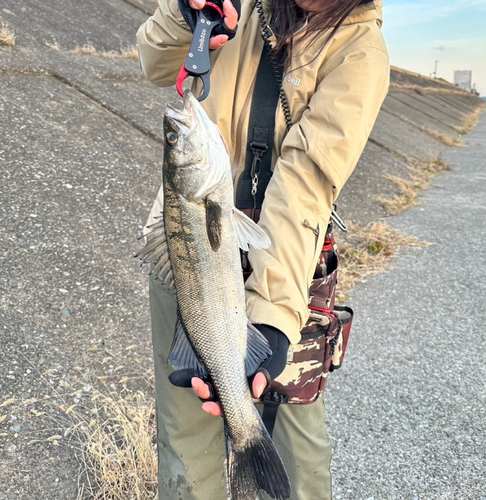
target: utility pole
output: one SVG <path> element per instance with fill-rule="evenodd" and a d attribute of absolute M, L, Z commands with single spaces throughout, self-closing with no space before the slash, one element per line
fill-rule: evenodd
<path fill-rule="evenodd" d="M 438 78 L 437 77 L 437 68 L 439 61 L 437 60 L 436 59 L 435 64 L 434 79 Z"/>

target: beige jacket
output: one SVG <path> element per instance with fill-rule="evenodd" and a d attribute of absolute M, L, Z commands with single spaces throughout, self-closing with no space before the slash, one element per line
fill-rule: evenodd
<path fill-rule="evenodd" d="M 308 318 L 308 292 L 322 244 L 333 203 L 358 162 L 388 89 L 389 77 L 389 62 L 386 47 L 381 33 L 382 15 L 382 0 L 377 0 L 356 8 L 323 48 L 326 32 L 302 52 L 285 71 L 284 88 L 290 104 L 293 126 L 287 135 L 284 116 L 281 107 L 277 109 L 273 155 L 274 173 L 265 195 L 260 224 L 271 237 L 272 245 L 268 250 L 250 250 L 250 260 L 254 270 L 247 282 L 247 315 L 252 322 L 272 325 L 285 333 L 294 344 L 300 340 L 300 332 Z M 210 118 L 217 123 L 229 147 L 236 182 L 244 167 L 252 90 L 263 45 L 257 13 L 252 0 L 243 0 L 237 35 L 220 50 L 212 52 L 211 92 L 203 104 Z M 141 26 L 137 35 L 142 71 L 149 80 L 162 87 L 174 85 L 190 44 L 191 34 L 180 13 L 177 0 L 161 0 L 156 13 Z M 162 202 L 160 193 L 150 216 L 160 213 Z M 271 13 L 271 0 L 263 0 L 264 9 L 268 20 Z M 303 225 L 305 219 L 315 231 Z"/>

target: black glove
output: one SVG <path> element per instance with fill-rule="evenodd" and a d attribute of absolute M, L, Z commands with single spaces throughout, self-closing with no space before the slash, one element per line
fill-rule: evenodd
<path fill-rule="evenodd" d="M 178 0 L 179 6 L 180 11 L 184 19 L 190 28 L 193 33 L 196 26 L 197 12 L 189 6 L 188 0 Z M 236 27 L 233 31 L 227 27 L 223 19 L 223 22 L 213 30 L 212 36 L 223 34 L 227 35 L 229 40 L 230 40 L 235 36 L 236 32 Z M 232 0 L 232 3 L 238 14 L 238 20 L 241 14 L 241 5 L 240 0 Z M 217 5 L 222 9 L 222 0 L 208 0 Z"/>
<path fill-rule="evenodd" d="M 277 328 L 268 325 L 258 324 L 256 327 L 264 336 L 267 340 L 273 353 L 268 358 L 264 360 L 255 374 L 251 378 L 252 381 L 257 372 L 263 372 L 267 380 L 267 386 L 281 374 L 286 366 L 288 349 L 290 344 L 287 336 Z"/>
<path fill-rule="evenodd" d="M 286 335 L 278 329 L 271 326 L 258 324 L 254 325 L 263 335 L 267 340 L 273 353 L 268 358 L 263 361 L 256 373 L 249 378 L 250 388 L 254 377 L 258 372 L 262 372 L 265 376 L 267 380 L 267 387 L 277 377 L 282 373 L 286 365 L 287 359 L 287 354 L 290 343 Z M 197 376 L 192 369 L 176 370 L 169 375 L 169 380 L 174 386 L 188 388 L 192 387 L 191 381 L 193 377 Z M 216 401 L 216 396 L 210 380 L 205 380 L 209 387 L 212 396 L 204 401 Z"/>

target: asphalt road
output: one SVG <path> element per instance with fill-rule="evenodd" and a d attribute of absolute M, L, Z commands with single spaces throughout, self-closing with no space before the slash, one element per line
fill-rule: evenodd
<path fill-rule="evenodd" d="M 451 171 L 435 179 L 430 189 L 421 195 L 421 205 L 388 221 L 393 227 L 432 243 L 430 247 L 404 250 L 393 262 L 388 272 L 359 285 L 350 297 L 356 318 L 347 360 L 341 371 L 332 376 L 327 396 L 329 427 L 336 448 L 333 462 L 335 500 L 486 500 L 486 314 L 484 304 L 486 288 L 486 235 L 484 222 L 486 215 L 486 114 L 482 115 L 478 127 L 464 138 L 469 147 L 447 149 L 441 157 L 450 164 Z"/>

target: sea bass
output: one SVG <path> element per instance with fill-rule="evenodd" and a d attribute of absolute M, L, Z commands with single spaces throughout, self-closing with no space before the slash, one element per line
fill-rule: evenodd
<path fill-rule="evenodd" d="M 165 137 L 163 175 L 164 210 L 161 218 L 151 228 L 139 257 L 153 266 L 152 272 L 167 285 L 174 288 L 177 297 L 179 319 L 170 356 L 168 362 L 177 370 L 190 369 L 200 377 L 210 379 L 216 391 L 223 412 L 226 441 L 226 469 L 229 496 L 233 500 L 254 500 L 261 489 L 277 500 L 291 497 L 289 479 L 276 449 L 253 403 L 247 379 L 271 353 L 267 341 L 248 320 L 245 311 L 245 295 L 239 248 L 247 250 L 249 244 L 256 248 L 267 248 L 271 243 L 264 231 L 235 207 L 233 201 L 233 184 L 228 151 L 217 126 L 210 120 L 197 100 L 187 91 L 184 96 L 184 109 L 179 111 L 169 106 L 164 117 L 164 133 Z"/>

